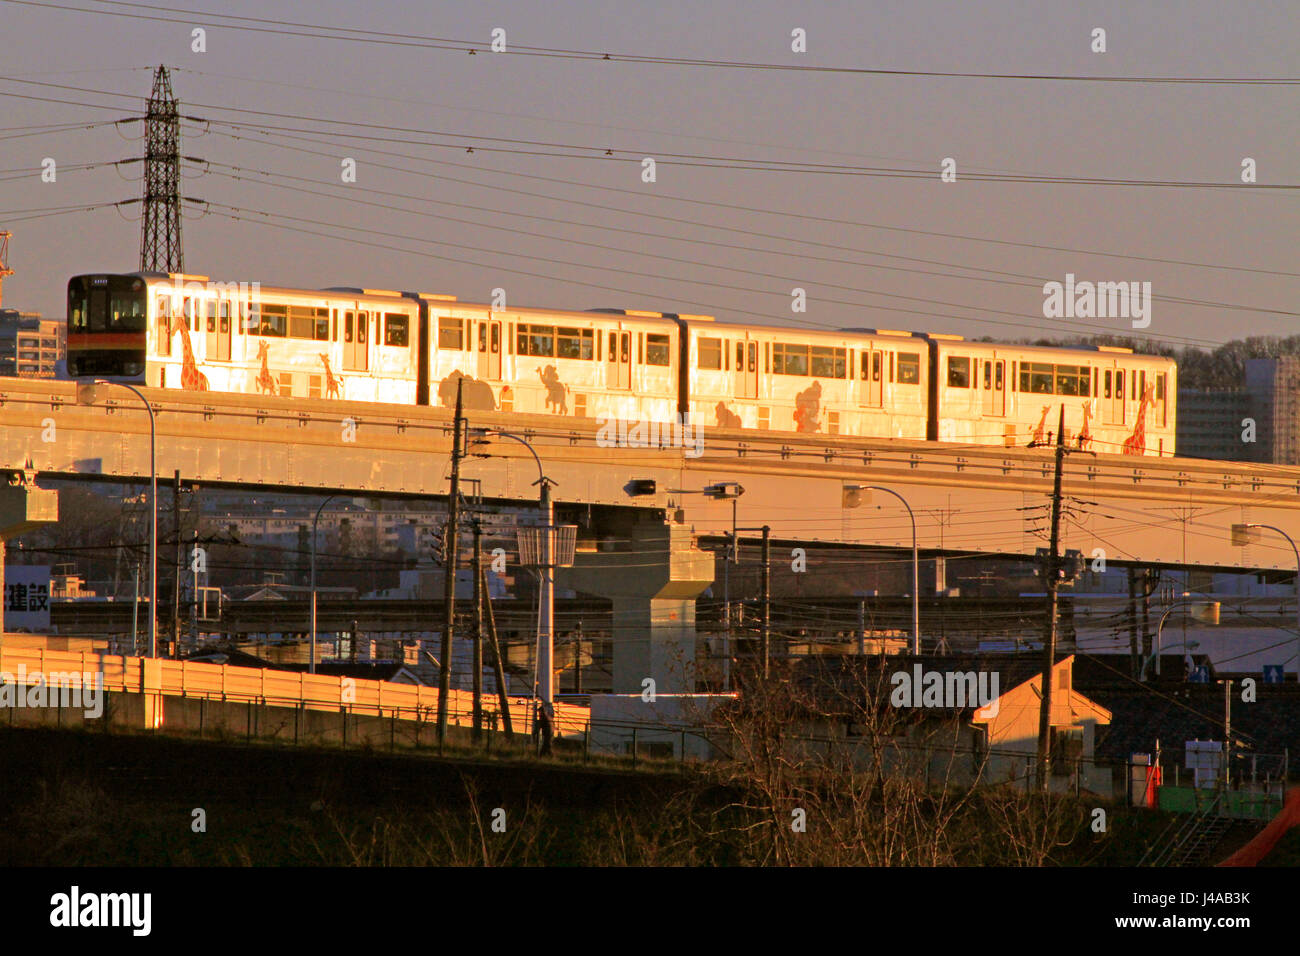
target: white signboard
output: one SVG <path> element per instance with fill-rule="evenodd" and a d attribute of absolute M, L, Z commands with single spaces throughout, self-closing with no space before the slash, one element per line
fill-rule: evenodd
<path fill-rule="evenodd" d="M 4 631 L 12 632 L 22 628 L 35 633 L 47 633 L 50 627 L 50 566 L 6 565 L 4 569 Z"/>

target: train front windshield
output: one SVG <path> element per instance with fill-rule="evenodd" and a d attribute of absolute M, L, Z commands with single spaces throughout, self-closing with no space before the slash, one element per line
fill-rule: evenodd
<path fill-rule="evenodd" d="M 68 284 L 68 371 L 74 378 L 87 376 L 142 379 L 145 371 L 147 316 L 147 286 L 142 278 L 129 276 L 91 275 L 74 277 Z"/>

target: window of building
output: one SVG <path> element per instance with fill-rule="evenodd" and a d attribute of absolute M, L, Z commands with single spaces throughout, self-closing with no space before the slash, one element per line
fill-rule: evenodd
<path fill-rule="evenodd" d="M 948 356 L 948 362 L 947 383 L 948 387 L 963 388 L 971 388 L 971 381 L 970 358 L 963 356 Z"/>
<path fill-rule="evenodd" d="M 697 366 L 702 369 L 721 370 L 723 366 L 723 346 L 721 338 L 698 338 L 697 343 Z"/>
<path fill-rule="evenodd" d="M 409 343 L 409 316 L 402 314 L 386 313 L 384 317 L 384 342 L 385 346 L 407 347 Z"/>
<path fill-rule="evenodd" d="M 666 334 L 656 334 L 652 333 L 646 335 L 646 347 L 645 364 L 650 365 L 668 367 L 671 363 L 670 336 Z"/>
<path fill-rule="evenodd" d="M 438 327 L 438 349 L 462 350 L 464 346 L 464 332 L 462 323 L 460 319 L 447 317 L 440 317 Z M 528 354 L 521 349 L 520 354 Z"/>
<path fill-rule="evenodd" d="M 916 353 L 900 352 L 897 357 L 897 381 L 901 384 L 919 384 L 920 374 L 920 355 Z"/>

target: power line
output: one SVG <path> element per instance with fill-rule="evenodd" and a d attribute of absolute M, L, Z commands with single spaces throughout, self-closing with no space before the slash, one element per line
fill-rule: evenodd
<path fill-rule="evenodd" d="M 1240 85 L 1300 85 L 1300 77 L 1150 77 L 1128 76 L 1094 77 L 1079 75 L 1018 73 L 988 73 L 823 66 L 619 53 L 511 44 L 509 53 L 493 54 L 688 67 L 825 74 L 880 76 L 1135 84 Z M 7 3 L 80 13 L 192 25 L 192 19 L 159 15 L 165 13 L 184 13 L 188 18 L 202 17 L 210 21 L 232 21 L 215 24 L 226 29 L 391 46 L 423 48 L 470 54 L 491 53 L 491 42 L 431 36 L 419 36 L 303 22 L 217 13 L 210 11 L 110 0 L 94 0 L 105 7 L 142 9 L 151 13 L 134 13 L 119 9 L 100 10 L 34 0 L 0 0 Z"/>

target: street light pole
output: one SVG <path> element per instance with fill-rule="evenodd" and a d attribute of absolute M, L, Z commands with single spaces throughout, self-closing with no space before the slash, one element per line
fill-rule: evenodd
<path fill-rule="evenodd" d="M 325 505 L 339 495 L 331 495 L 326 497 L 318 508 L 312 521 L 310 575 L 310 650 L 309 673 L 315 674 L 316 670 L 317 646 L 317 582 L 316 569 L 317 547 L 317 529 L 319 519 Z"/>
<path fill-rule="evenodd" d="M 554 511 L 550 492 L 551 480 L 545 476 L 540 457 L 527 439 L 512 433 L 493 429 L 474 429 L 477 439 L 481 440 L 489 436 L 507 438 L 524 446 L 534 458 L 538 470 L 539 508 L 544 522 L 540 558 L 538 627 L 535 650 L 535 694 L 545 704 L 552 705 L 554 693 L 553 682 L 554 637 L 555 545 Z"/>
<path fill-rule="evenodd" d="M 1297 615 L 1296 622 L 1296 655 L 1297 681 L 1300 682 L 1300 550 L 1290 535 L 1279 527 L 1258 523 L 1233 525 L 1233 540 L 1235 544 L 1242 545 L 1248 542 L 1248 537 L 1244 535 L 1245 529 L 1264 529 L 1274 531 L 1286 539 L 1291 546 L 1295 555 L 1297 565 L 1296 588 Z"/>
<path fill-rule="evenodd" d="M 912 654 L 920 655 L 919 624 L 919 568 L 916 525 L 914 514 L 907 501 L 898 493 L 888 488 L 881 486 L 864 486 L 861 490 L 871 490 L 884 492 L 893 496 L 899 500 L 907 511 L 911 522 L 912 542 Z"/>
<path fill-rule="evenodd" d="M 150 428 L 150 510 L 151 516 L 150 551 L 149 657 L 157 658 L 157 570 L 158 514 L 156 441 L 156 424 L 154 411 L 148 399 L 135 387 L 124 382 L 111 382 L 100 378 L 89 382 L 78 383 L 77 398 L 79 404 L 92 405 L 102 390 L 112 385 L 118 385 L 132 392 L 142 401 L 149 416 Z"/>

